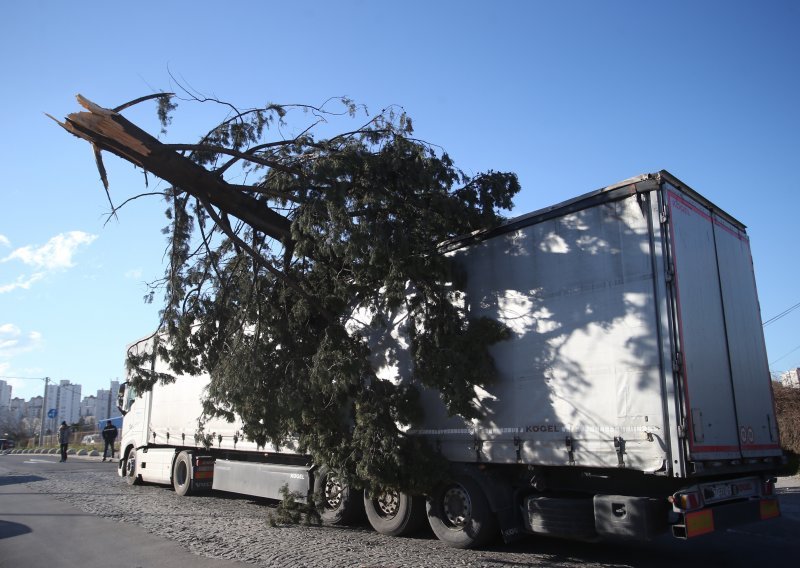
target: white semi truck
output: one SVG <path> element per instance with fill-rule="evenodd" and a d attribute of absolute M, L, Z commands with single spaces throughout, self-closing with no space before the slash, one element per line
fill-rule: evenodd
<path fill-rule="evenodd" d="M 206 377 L 179 377 L 174 384 L 156 385 L 150 393 L 121 392 L 120 405 L 124 415 L 119 473 L 130 482 L 170 483 L 181 496 L 207 488 L 278 499 L 282 486 L 306 496 L 316 489 L 324 495 L 324 519 L 345 523 L 365 508 L 369 522 L 379 533 L 405 535 L 428 521 L 438 538 L 456 547 L 481 546 L 499 532 L 508 542 L 527 532 L 587 540 L 616 537 L 646 539 L 670 530 L 677 538 L 690 538 L 735 525 L 779 516 L 773 476 L 783 461 L 746 227 L 666 171 L 637 177 L 511 220 L 497 228 L 452 240 L 442 248 L 468 271 L 465 301 L 472 315 L 493 317 L 511 328 L 512 338 L 491 347 L 500 380 L 474 394 L 484 418 L 472 422 L 448 415 L 436 392 L 423 392 L 425 420 L 412 430 L 449 460 L 448 481 L 425 496 L 388 492 L 373 497 L 345 487 L 332 472 L 289 448 L 259 447 L 242 437 L 240 423 L 213 419 L 197 434 Z M 372 331 L 385 348 L 404 348 L 402 313 L 388 329 Z M 381 377 L 401 381 L 409 375 L 400 356 L 396 365 L 377 369 Z M 129 347 L 136 352 L 152 347 L 146 339 Z M 155 371 L 168 371 L 161 360 L 152 361 Z"/>

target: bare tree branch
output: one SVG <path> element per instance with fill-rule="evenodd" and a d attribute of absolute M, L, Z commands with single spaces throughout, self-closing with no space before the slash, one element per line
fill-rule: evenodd
<path fill-rule="evenodd" d="M 150 192 L 136 195 L 129 198 L 124 201 L 118 206 L 113 206 L 111 211 L 108 215 L 108 217 L 104 223 L 104 225 L 108 223 L 112 217 L 117 217 L 117 212 L 128 203 L 135 200 L 143 197 L 152 196 L 160 196 L 164 194 L 161 192 Z"/>
<path fill-rule="evenodd" d="M 163 148 L 178 151 L 200 151 L 209 152 L 233 156 L 238 160 L 243 160 L 256 163 L 289 174 L 298 174 L 303 173 L 299 170 L 290 168 L 279 162 L 265 159 L 248 152 L 243 152 L 221 146 L 202 144 L 164 144 Z M 213 173 L 219 174 L 219 169 Z"/>
<path fill-rule="evenodd" d="M 114 108 L 112 112 L 120 112 L 125 109 L 140 103 L 157 98 L 161 98 L 174 96 L 174 93 L 157 93 L 141 97 L 128 102 Z"/>

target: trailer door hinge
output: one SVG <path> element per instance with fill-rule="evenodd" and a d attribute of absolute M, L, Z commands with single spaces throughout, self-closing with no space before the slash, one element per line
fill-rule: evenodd
<path fill-rule="evenodd" d="M 474 438 L 473 443 L 474 449 L 476 456 L 476 461 L 481 463 L 482 459 L 482 454 L 483 440 L 477 439 L 479 438 Z"/>
<path fill-rule="evenodd" d="M 575 465 L 574 454 L 574 450 L 573 441 L 571 437 L 567 435 L 565 442 L 568 454 L 568 465 Z"/>
<path fill-rule="evenodd" d="M 681 372 L 683 364 L 681 351 L 676 351 L 674 355 L 673 362 L 672 361 L 673 372 L 677 373 Z"/>
<path fill-rule="evenodd" d="M 625 440 L 621 437 L 614 437 L 614 446 L 617 454 L 618 460 L 618 467 L 624 467 Z"/>
<path fill-rule="evenodd" d="M 669 215 L 668 211 L 666 207 L 663 207 L 660 213 L 660 219 L 659 217 L 660 222 L 662 225 L 668 223 L 669 219 Z"/>

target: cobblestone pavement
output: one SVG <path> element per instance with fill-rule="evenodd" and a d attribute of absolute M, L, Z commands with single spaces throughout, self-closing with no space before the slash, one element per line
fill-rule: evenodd
<path fill-rule="evenodd" d="M 89 513 L 121 522 L 137 524 L 153 534 L 179 542 L 194 553 L 210 557 L 232 559 L 266 567 L 348 567 L 371 568 L 428 567 L 500 567 L 543 566 L 582 567 L 637 566 L 686 564 L 686 552 L 677 541 L 669 540 L 656 545 L 640 544 L 590 544 L 533 537 L 512 545 L 499 545 L 481 550 L 459 550 L 446 547 L 429 532 L 410 538 L 396 538 L 379 535 L 367 526 L 345 527 L 270 526 L 269 518 L 275 507 L 273 502 L 221 495 L 180 497 L 170 488 L 151 485 L 130 486 L 117 476 L 114 464 L 102 469 L 82 472 L 52 471 L 45 479 L 28 484 L 36 491 L 49 494 Z"/>

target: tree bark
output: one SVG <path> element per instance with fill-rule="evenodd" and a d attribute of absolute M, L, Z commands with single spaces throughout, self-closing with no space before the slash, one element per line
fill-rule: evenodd
<path fill-rule="evenodd" d="M 99 157 L 99 150 L 108 151 L 168 182 L 175 187 L 236 217 L 267 236 L 280 240 L 289 245 L 291 240 L 290 221 L 253 197 L 242 192 L 239 186 L 231 186 L 222 177 L 211 172 L 163 144 L 155 138 L 129 121 L 113 110 L 103 108 L 78 94 L 78 102 L 88 111 L 69 114 L 63 122 L 54 119 L 66 130 L 76 136 L 90 142 Z M 108 184 L 102 162 L 98 160 L 98 167 L 106 189 Z"/>

